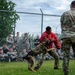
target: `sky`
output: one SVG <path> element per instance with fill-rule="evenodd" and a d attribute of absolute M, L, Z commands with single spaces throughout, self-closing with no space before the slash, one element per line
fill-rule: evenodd
<path fill-rule="evenodd" d="M 36 13 L 40 13 L 41 14 L 40 8 L 44 14 L 56 15 L 60 15 L 61 16 L 63 12 L 68 11 L 66 10 L 70 10 L 70 3 L 74 0 L 12 0 L 12 2 L 14 2 L 16 4 L 15 9 L 16 11 L 21 12 L 25 12 Z M 20 15 L 20 20 L 17 21 L 16 26 L 16 32 L 20 32 L 20 35 L 27 32 L 32 35 L 36 36 L 37 35 L 41 35 L 41 21 L 42 16 L 40 15 L 26 14 L 24 14 L 18 13 L 19 17 Z M 60 17 L 52 16 L 43 16 L 43 31 L 42 32 L 44 32 L 46 27 L 49 26 L 51 27 L 53 32 L 56 33 L 62 34 L 61 33 L 61 28 L 60 21 Z"/>

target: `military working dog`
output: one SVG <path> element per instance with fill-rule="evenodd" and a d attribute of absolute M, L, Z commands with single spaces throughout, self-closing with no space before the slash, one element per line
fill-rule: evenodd
<path fill-rule="evenodd" d="M 43 42 L 38 45 L 36 45 L 38 46 L 34 48 L 24 57 L 22 58 L 28 61 L 28 69 L 31 71 L 36 72 L 36 69 L 37 71 L 40 67 L 42 63 L 42 60 L 39 62 L 38 63 L 34 69 L 32 69 L 33 65 L 34 65 L 34 61 L 33 57 L 36 57 L 37 55 L 42 53 L 43 54 L 43 58 L 45 54 L 49 51 L 54 49 L 55 48 L 48 49 L 48 46 L 50 42 L 50 40 L 44 40 Z"/>

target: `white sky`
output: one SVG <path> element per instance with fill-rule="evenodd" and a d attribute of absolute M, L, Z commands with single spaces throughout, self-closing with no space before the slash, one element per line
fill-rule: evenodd
<path fill-rule="evenodd" d="M 43 13 L 46 14 L 63 15 L 62 14 L 63 12 L 69 10 L 70 5 L 71 1 L 74 1 L 72 0 L 11 0 L 15 3 L 16 3 L 15 11 L 16 9 L 16 11 L 25 12 L 37 13 L 41 13 L 40 9 L 42 9 Z M 35 15 L 21 14 L 17 14 L 20 16 L 20 20 L 17 21 L 16 26 L 16 32 L 19 31 L 20 33 L 21 34 L 26 32 L 30 32 L 28 33 L 36 35 L 39 34 L 40 36 L 41 32 L 41 16 L 39 15 Z M 53 31 L 53 32 L 57 33 L 55 32 L 60 33 L 61 33 L 60 18 L 60 17 L 45 16 L 44 15 L 43 30 L 44 31 L 45 31 L 45 27 L 47 26 L 51 26 Z"/>

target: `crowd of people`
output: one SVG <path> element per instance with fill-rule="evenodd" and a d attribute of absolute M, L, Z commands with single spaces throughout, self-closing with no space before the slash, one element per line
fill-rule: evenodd
<path fill-rule="evenodd" d="M 0 46 L 0 62 L 4 61 L 8 62 L 12 61 L 16 61 L 20 60 L 23 61 L 22 58 L 23 57 L 31 50 L 31 46 L 29 45 L 31 45 L 31 41 L 28 35 L 28 33 L 25 33 L 22 39 L 20 36 L 20 34 L 21 33 L 17 32 L 15 38 L 14 36 L 14 40 L 13 37 L 10 33 L 6 39 L 6 44 L 5 42 L 1 48 Z M 37 35 L 34 40 L 33 43 L 35 48 L 40 42 L 39 39 L 40 38 L 39 35 Z M 58 54 L 60 59 L 63 59 L 63 52 L 61 50 L 60 48 L 60 50 L 56 50 L 56 51 Z M 50 55 L 48 54 L 50 53 L 47 53 L 44 58 L 46 60 L 55 59 Z M 73 59 L 73 52 L 71 47 L 70 54 L 70 58 Z M 35 58 L 40 59 L 42 56 L 42 54 L 40 54 Z"/>
<path fill-rule="evenodd" d="M 6 61 L 10 62 L 11 61 L 15 61 L 20 58 L 22 58 L 25 54 L 26 56 L 26 52 L 27 54 L 30 49 L 30 40 L 29 42 L 30 39 L 28 37 L 28 33 L 25 33 L 23 38 L 21 40 L 20 34 L 19 36 L 19 32 L 17 32 L 17 35 L 13 38 L 12 34 L 9 34 L 7 38 L 6 39 L 6 44 L 5 42 L 1 48 L 0 46 L 0 61 L 3 62 L 1 61 Z"/>

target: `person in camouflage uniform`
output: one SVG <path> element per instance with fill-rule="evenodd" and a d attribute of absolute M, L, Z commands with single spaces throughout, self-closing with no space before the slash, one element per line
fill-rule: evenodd
<path fill-rule="evenodd" d="M 72 45 L 74 52 L 74 58 L 75 56 L 75 47 L 74 49 L 75 43 L 75 1 L 72 1 L 72 2 L 70 6 L 70 10 L 63 13 L 61 17 L 61 22 L 62 36 L 62 41 L 61 48 L 63 52 L 63 57 L 64 55 L 63 60 L 63 67 L 64 75 L 68 75 L 69 59 L 70 48 Z"/>
<path fill-rule="evenodd" d="M 43 59 L 39 61 L 41 62 L 36 63 L 39 65 L 35 65 L 37 66 L 34 68 L 38 69 L 41 67 L 44 57 L 45 54 L 49 51 L 54 49 L 55 48 L 47 49 L 48 45 L 50 42 L 49 40 L 44 40 L 44 41 L 31 50 L 25 57 L 22 58 L 25 59 L 28 61 L 28 69 L 31 71 L 35 72 L 35 69 L 33 70 L 32 68 L 34 64 L 34 60 L 33 57 L 35 57 L 39 54 L 43 53 L 42 58 Z"/>

